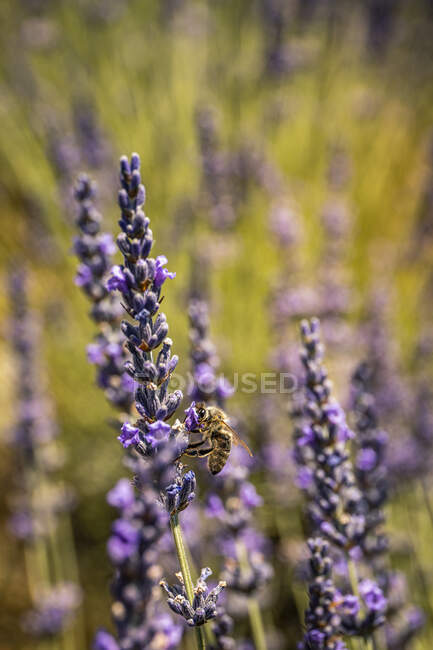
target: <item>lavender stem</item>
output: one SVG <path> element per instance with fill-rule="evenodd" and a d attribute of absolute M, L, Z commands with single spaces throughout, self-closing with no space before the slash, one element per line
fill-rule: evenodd
<path fill-rule="evenodd" d="M 80 578 L 77 557 L 75 552 L 73 526 L 72 525 L 71 518 L 68 513 L 61 523 L 63 529 L 63 533 L 61 537 L 62 541 L 62 548 L 64 555 L 65 566 L 69 567 L 69 572 L 70 580 L 76 584 L 80 584 Z M 77 609 L 76 618 L 76 624 L 75 629 L 78 646 L 84 648 L 86 644 L 85 631 L 85 626 L 83 612 L 83 608 L 81 607 Z"/>
<path fill-rule="evenodd" d="M 347 560 L 349 579 L 353 594 L 357 596 L 361 601 L 358 585 L 358 578 L 356 566 L 353 560 L 348 556 Z"/>
<path fill-rule="evenodd" d="M 259 606 L 257 600 L 254 598 L 248 598 L 248 609 L 252 633 L 253 639 L 256 650 L 266 650 L 266 640 L 265 636 L 263 623 Z"/>
<path fill-rule="evenodd" d="M 188 599 L 192 605 L 193 604 L 194 596 L 193 586 L 191 574 L 182 535 L 178 514 L 176 513 L 170 517 L 170 525 L 175 545 L 179 563 L 181 570 Z M 202 627 L 195 627 L 197 646 L 198 650 L 206 650 L 206 643 Z"/>
<path fill-rule="evenodd" d="M 424 478 L 422 479 L 421 480 L 421 484 L 423 496 L 424 505 L 425 505 L 428 516 L 433 527 L 433 507 L 430 496 L 428 486 L 427 486 L 425 478 Z"/>
<path fill-rule="evenodd" d="M 196 582 L 198 577 L 199 577 L 200 571 L 198 571 L 192 555 L 187 543 L 182 539 L 184 545 L 187 562 L 188 563 L 193 584 Z M 211 626 L 207 624 L 203 626 L 206 642 L 211 646 L 215 645 L 215 636 L 212 630 Z"/>
<path fill-rule="evenodd" d="M 250 622 L 251 630 L 256 650 L 267 650 L 267 647 L 265 634 L 261 611 L 256 598 L 250 596 L 247 601 L 249 618 Z M 237 553 L 241 569 L 245 571 L 249 571 L 249 565 L 247 555 L 247 551 L 243 542 L 239 542 L 236 544 L 237 548 Z"/>

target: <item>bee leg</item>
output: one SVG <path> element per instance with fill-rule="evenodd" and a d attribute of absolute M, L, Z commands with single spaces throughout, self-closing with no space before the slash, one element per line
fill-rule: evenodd
<path fill-rule="evenodd" d="M 190 449 L 188 448 L 184 453 L 184 455 L 191 457 L 204 457 L 209 455 L 213 450 L 212 448 L 206 448 L 200 449 L 198 448 L 194 449 Z"/>
<path fill-rule="evenodd" d="M 197 456 L 201 458 L 201 457 L 205 457 L 211 454 L 213 450 L 213 448 L 207 448 L 203 449 L 198 449 L 197 452 Z"/>
<path fill-rule="evenodd" d="M 203 439 L 197 442 L 191 443 L 190 443 L 184 452 L 183 452 L 174 460 L 179 460 L 183 455 L 192 456 L 194 457 L 198 455 L 194 453 L 190 453 L 190 450 L 195 451 L 193 450 L 200 446 L 206 441 Z"/>
<path fill-rule="evenodd" d="M 203 439 L 197 442 L 191 443 L 190 443 L 187 448 L 187 451 L 191 449 L 194 449 L 202 445 L 205 441 L 205 439 Z"/>
<path fill-rule="evenodd" d="M 183 455 L 193 457 L 197 457 L 198 455 L 197 451 L 199 447 L 203 445 L 206 441 L 205 437 L 203 439 L 193 443 L 190 443 L 186 449 L 180 455 L 176 460 L 179 460 Z"/>

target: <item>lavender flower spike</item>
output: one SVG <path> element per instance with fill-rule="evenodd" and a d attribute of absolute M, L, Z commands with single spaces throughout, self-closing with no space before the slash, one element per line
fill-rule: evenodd
<path fill-rule="evenodd" d="M 380 569 L 379 559 L 388 549 L 387 539 L 381 528 L 385 518 L 382 509 L 387 497 L 387 480 L 385 462 L 385 456 L 388 438 L 387 434 L 379 428 L 377 410 L 371 388 L 373 370 L 369 364 L 364 362 L 358 365 L 352 377 L 352 408 L 354 413 L 357 436 L 356 476 L 363 495 L 362 507 L 366 522 L 366 534 L 362 542 L 364 555 L 372 560 L 373 566 L 376 570 Z"/>
<path fill-rule="evenodd" d="M 120 181 L 119 204 L 121 211 L 120 227 L 122 231 L 116 240 L 123 257 L 123 264 L 113 267 L 107 286 L 110 291 L 117 291 L 121 293 L 122 304 L 133 322 L 122 321 L 122 330 L 127 340 L 126 346 L 131 355 L 131 361 L 126 364 L 126 370 L 136 384 L 135 405 L 140 417 L 137 421 L 122 431 L 121 443 L 133 446 L 145 462 L 139 463 L 138 487 L 142 491 L 151 485 L 159 492 L 161 500 L 170 516 L 170 524 L 185 585 L 185 591 L 191 608 L 198 608 L 188 619 L 189 624 L 195 625 L 198 647 L 205 647 L 204 639 L 200 626 L 211 616 L 212 604 L 218 593 L 212 592 L 197 604 L 193 589 L 179 522 L 179 513 L 187 507 L 194 498 L 195 476 L 192 471 L 182 474 L 182 466 L 179 459 L 188 444 L 184 426 L 178 422 L 169 426 L 166 421 L 174 415 L 183 397 L 181 391 L 169 392 L 170 377 L 179 359 L 171 354 L 172 342 L 167 336 L 168 328 L 166 317 L 160 310 L 161 289 L 164 282 L 176 274 L 166 270 L 167 259 L 162 255 L 155 259 L 149 256 L 153 245 L 153 238 L 149 220 L 144 213 L 145 190 L 141 183 L 139 154 L 132 154 L 130 163 L 125 156 L 120 160 Z M 127 544 L 134 544 L 134 533 L 129 527 L 120 532 Z M 197 611 L 204 607 L 203 616 Z"/>
<path fill-rule="evenodd" d="M 387 603 L 381 590 L 372 582 L 365 579 L 359 586 L 360 592 L 365 596 L 366 608 L 382 612 L 387 608 L 387 621 L 385 632 L 389 649 L 405 647 L 419 630 L 423 623 L 423 616 L 420 611 L 407 605 L 407 587 L 405 577 L 401 572 L 391 571 L 387 563 L 388 540 L 383 528 L 385 517 L 383 510 L 387 497 L 388 485 L 385 461 L 388 437 L 379 427 L 376 401 L 373 392 L 374 369 L 371 363 L 363 362 L 357 365 L 352 377 L 352 387 L 351 402 L 355 420 L 357 436 L 356 475 L 363 494 L 363 511 L 366 521 L 366 534 L 362 542 L 363 554 L 388 599 Z M 403 638 L 405 643 L 398 645 Z"/>
<path fill-rule="evenodd" d="M 143 419 L 137 423 L 141 431 L 140 437 L 144 443 L 149 424 L 159 420 L 165 421 L 173 415 L 182 400 L 182 391 L 168 392 L 170 377 L 177 363 L 177 357 L 171 355 L 172 341 L 167 338 L 168 326 L 165 315 L 159 311 L 159 303 L 163 282 L 174 275 L 165 270 L 166 258 L 161 256 L 156 259 L 149 257 L 153 244 L 153 235 L 149 226 L 150 222 L 143 212 L 145 193 L 139 170 L 140 163 L 138 154 L 133 154 L 129 163 L 126 157 L 122 157 L 120 178 L 122 187 L 119 193 L 119 205 L 121 209 L 121 218 L 119 222 L 122 232 L 117 239 L 118 246 L 123 255 L 124 261 L 123 265 L 113 267 L 107 286 L 110 291 L 120 291 L 123 304 L 130 316 L 137 322 L 134 326 L 128 321 L 122 321 L 122 330 L 127 340 L 127 346 L 132 356 L 132 360 L 126 367 L 128 373 L 138 385 L 135 396 L 137 410 Z M 151 357 L 151 352 L 161 347 L 154 363 Z"/>
<path fill-rule="evenodd" d="M 111 266 L 111 257 L 116 250 L 110 234 L 101 231 L 101 216 L 94 207 L 95 185 L 85 174 L 81 174 L 76 182 L 74 195 L 79 208 L 76 224 L 80 232 L 74 241 L 74 251 L 80 261 L 77 273 L 76 282 L 87 296 L 92 304 L 91 317 L 99 326 L 100 332 L 87 348 L 88 360 L 97 367 L 97 383 L 103 389 L 108 400 L 122 411 L 129 412 L 133 401 L 132 382 L 124 367 L 127 358 L 123 345 L 123 336 L 119 329 L 120 318 L 122 311 L 119 301 L 106 289 L 107 274 Z"/>
<path fill-rule="evenodd" d="M 92 311 L 92 316 L 97 322 L 102 321 L 109 322 L 118 318 L 119 310 L 105 287 L 104 278 L 111 266 L 110 259 L 116 250 L 110 234 L 100 232 L 101 216 L 94 206 L 96 187 L 86 174 L 81 174 L 78 178 L 73 192 L 79 208 L 76 224 L 81 234 L 74 239 L 74 251 L 81 263 L 77 271 L 76 284 L 81 287 L 88 296 L 93 304 Z"/>
<path fill-rule="evenodd" d="M 354 472 L 346 443 L 353 435 L 346 422 L 344 412 L 332 395 L 332 386 L 323 363 L 323 347 L 320 341 L 318 318 L 310 321 L 303 321 L 301 325 L 303 348 L 301 359 L 306 372 L 304 418 L 295 428 L 295 457 L 302 471 L 309 470 L 311 480 L 304 485 L 309 497 L 309 511 L 314 527 L 339 548 L 347 552 L 360 544 L 365 534 L 365 519 L 360 513 L 362 499 L 362 495 L 356 484 Z"/>
<path fill-rule="evenodd" d="M 108 553 L 115 568 L 115 574 L 111 587 L 113 598 L 112 615 L 117 631 L 117 639 L 104 630 L 99 630 L 94 639 L 94 647 L 98 650 L 115 650 L 125 647 L 136 649 L 156 645 L 167 650 L 176 648 L 182 635 L 182 627 L 173 623 L 168 613 L 161 611 L 161 603 L 157 601 L 155 587 L 161 578 L 162 570 L 158 563 L 160 554 L 158 544 L 167 527 L 168 517 L 158 502 L 166 493 L 159 494 L 160 489 L 172 481 L 174 473 L 173 461 L 179 454 L 178 444 L 173 446 L 172 428 L 162 420 L 155 420 L 149 427 L 145 435 L 140 440 L 140 430 L 134 423 L 124 422 L 118 438 L 125 448 L 131 448 L 128 454 L 128 462 L 135 475 L 136 488 L 126 479 L 122 479 L 107 495 L 108 502 L 120 512 L 114 523 L 107 547 Z M 100 232 L 101 218 L 93 207 L 94 187 L 86 176 L 80 176 L 75 193 L 79 206 L 78 225 L 82 233 L 75 241 L 75 249 L 81 260 L 81 276 L 87 279 L 86 292 L 94 304 L 91 315 L 100 327 L 100 333 L 88 349 L 88 359 L 98 367 L 98 382 L 111 403 L 129 415 L 132 414 L 134 398 L 133 389 L 134 364 L 123 344 L 124 338 L 120 328 L 120 314 L 124 312 L 117 297 L 107 289 L 109 268 L 111 264 L 112 243 L 110 237 Z M 141 380 L 158 384 L 176 364 L 177 358 L 168 359 L 171 341 L 167 340 L 162 346 L 157 365 L 149 364 L 138 366 Z M 165 278 L 164 257 L 156 262 L 156 275 L 158 284 Z M 123 271 L 121 267 L 115 267 L 113 284 L 122 286 Z M 129 453 L 138 445 L 146 460 Z M 193 494 L 182 494 L 181 503 L 192 500 Z"/>
<path fill-rule="evenodd" d="M 298 646 L 298 650 L 346 650 L 346 646 L 342 638 L 341 627 L 341 618 L 338 612 L 338 608 L 341 598 L 331 578 L 332 561 L 329 555 L 329 544 L 321 538 L 308 539 L 308 545 L 311 553 L 310 566 L 313 576 L 309 589 L 309 606 L 305 615 L 306 632 L 303 640 Z"/>
<path fill-rule="evenodd" d="M 215 545 L 218 551 L 227 555 L 227 550 L 233 557 L 227 558 L 222 576 L 226 581 L 231 591 L 235 591 L 247 597 L 250 620 L 257 647 L 262 647 L 265 642 L 265 634 L 258 604 L 256 600 L 262 586 L 267 583 L 272 575 L 272 568 L 265 560 L 260 548 L 251 549 L 247 544 L 248 539 L 260 539 L 260 534 L 253 529 L 253 510 L 262 503 L 262 499 L 257 493 L 253 484 L 248 481 L 248 470 L 246 466 L 238 464 L 232 460 L 214 484 L 207 500 L 207 515 L 216 521 L 218 526 L 215 536 Z M 226 398 L 233 394 L 233 388 L 223 377 L 217 378 L 219 362 L 215 347 L 209 336 L 209 319 L 207 303 L 197 296 L 189 302 L 190 332 L 193 383 L 190 395 L 195 399 L 224 408 Z M 235 646 L 235 642 L 229 635 L 233 626 L 230 618 L 220 612 L 213 628 L 217 643 L 215 649 L 228 650 Z M 194 414 L 189 409 L 186 420 L 195 428 L 193 420 Z"/>
<path fill-rule="evenodd" d="M 297 426 L 295 432 L 296 447 L 295 452 L 296 458 L 302 469 L 309 468 L 312 480 L 305 488 L 309 498 L 309 513 L 314 527 L 334 545 L 347 566 L 347 577 L 353 593 L 343 598 L 339 609 L 340 621 L 338 625 L 345 635 L 369 638 L 376 627 L 385 623 L 384 613 L 386 601 L 381 589 L 372 581 L 358 581 L 355 557 L 362 554 L 367 529 L 364 505 L 364 496 L 357 486 L 353 467 L 349 455 L 347 442 L 353 435 L 346 424 L 344 412 L 332 396 L 332 386 L 323 363 L 323 347 L 320 341 L 318 319 L 301 323 L 301 331 L 303 346 L 301 357 L 306 373 L 305 399 L 303 411 L 304 418 Z M 314 630 L 314 638 L 308 639 L 312 647 L 320 648 L 324 640 L 320 635 L 323 631 Z M 358 592 L 362 596 L 363 606 L 356 600 Z"/>
<path fill-rule="evenodd" d="M 55 439 L 58 432 L 50 415 L 50 405 L 45 392 L 39 366 L 39 329 L 35 315 L 30 311 L 27 299 L 27 278 L 24 270 L 11 274 L 9 289 L 13 320 L 11 335 L 17 369 L 16 403 L 18 418 L 11 441 L 14 447 L 16 472 L 17 490 L 14 496 L 15 509 L 10 522 L 10 531 L 22 541 L 27 550 L 32 549 L 29 557 L 42 556 L 52 559 L 52 554 L 59 560 L 62 572 L 68 570 L 69 556 L 65 556 L 64 549 L 70 546 L 74 554 L 73 542 L 65 537 L 64 527 L 59 525 L 65 519 L 74 500 L 72 490 L 54 480 L 53 474 L 62 466 L 62 455 L 60 446 Z M 26 632 L 36 637 L 58 639 L 61 634 L 68 634 L 67 630 L 74 618 L 81 601 L 81 591 L 77 583 L 56 580 L 45 567 L 33 559 L 28 566 L 33 581 L 32 609 L 23 616 L 23 627 Z"/>
<path fill-rule="evenodd" d="M 192 604 L 188 600 L 183 579 L 182 573 L 175 574 L 181 586 L 169 586 L 165 580 L 161 580 L 160 584 L 168 596 L 168 604 L 173 611 L 184 618 L 189 626 L 194 627 L 200 626 L 217 616 L 217 600 L 220 593 L 226 586 L 225 581 L 220 581 L 216 587 L 209 591 L 206 581 L 213 572 L 208 568 L 203 568 L 200 575 L 194 588 L 194 598 Z"/>
<path fill-rule="evenodd" d="M 119 440 L 124 447 L 134 447 L 142 457 L 152 461 L 149 467 L 157 476 L 156 482 L 161 490 L 161 498 L 163 502 L 177 512 L 187 505 L 193 497 L 192 480 L 184 479 L 192 489 L 181 488 L 179 493 L 174 471 L 177 461 L 187 444 L 182 427 L 169 426 L 165 421 L 173 416 L 183 396 L 180 390 L 169 393 L 169 382 L 179 358 L 171 354 L 172 340 L 167 337 L 168 327 L 165 315 L 158 310 L 162 284 L 171 274 L 165 270 L 166 258 L 160 255 L 156 260 L 149 256 L 154 242 L 149 220 L 143 210 L 145 191 L 141 183 L 139 154 L 132 154 L 130 163 L 126 157 L 122 157 L 120 163 L 120 180 L 119 205 L 121 209 L 121 218 L 119 222 L 122 231 L 116 240 L 123 257 L 124 264 L 113 266 L 107 285 L 111 291 L 120 291 L 123 305 L 135 323 L 124 320 L 121 325 L 131 357 L 125 364 L 125 369 L 136 385 L 135 405 L 140 417 L 135 423 L 123 423 Z"/>

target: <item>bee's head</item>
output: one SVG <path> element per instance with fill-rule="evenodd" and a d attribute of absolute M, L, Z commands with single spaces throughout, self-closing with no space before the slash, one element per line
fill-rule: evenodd
<path fill-rule="evenodd" d="M 205 418 L 207 411 L 207 410 L 204 404 L 203 403 L 199 403 L 196 408 L 196 410 L 199 421 L 203 420 Z"/>

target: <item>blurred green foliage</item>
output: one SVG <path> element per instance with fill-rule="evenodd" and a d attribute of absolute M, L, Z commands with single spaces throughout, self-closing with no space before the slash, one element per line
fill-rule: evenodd
<path fill-rule="evenodd" d="M 93 371 L 85 359 L 85 346 L 94 334 L 87 303 L 73 283 L 76 262 L 70 252 L 74 232 L 70 177 L 61 178 L 49 154 L 49 139 L 74 138 L 73 107 L 82 100 L 93 107 L 108 148 L 106 164 L 94 172 L 100 183 L 99 203 L 107 228 L 116 233 L 117 160 L 120 154 L 139 151 L 148 195 L 146 206 L 156 238 L 156 252 L 169 256 L 169 268 L 177 270 L 177 281 L 167 284 L 164 307 L 181 361 L 180 372 L 188 370 L 186 301 L 191 274 L 198 272 L 192 256 L 209 227 L 206 214 L 199 210 L 194 220 L 178 221 L 182 210 L 199 193 L 201 169 L 193 116 L 198 106 L 209 105 L 217 112 L 222 147 L 232 150 L 245 142 L 252 142 L 281 170 L 289 193 L 302 215 L 307 235 L 301 252 L 306 276 L 314 279 L 322 247 L 318 215 L 328 193 L 326 175 L 332 147 L 337 143 L 347 152 L 352 172 L 346 195 L 353 212 L 353 228 L 348 250 L 348 272 L 361 308 L 372 287 L 385 285 L 391 292 L 392 326 L 404 364 L 426 310 L 418 301 L 431 269 L 431 246 L 418 245 L 415 257 L 405 256 L 431 171 L 433 21 L 423 2 L 401 2 L 387 51 L 378 55 L 366 47 L 366 15 L 363 3 L 337 2 L 332 12 L 317 11 L 309 20 L 300 20 L 295 2 L 291 3 L 286 43 L 295 64 L 288 74 L 274 78 L 264 72 L 265 32 L 258 2 L 244 0 L 176 3 L 132 0 L 120 2 L 6 1 L 0 3 L 2 50 L 0 62 L 1 270 L 4 285 L 8 268 L 25 265 L 31 270 L 31 303 L 43 318 L 43 356 L 67 458 L 64 476 L 77 490 L 78 506 L 72 517 L 85 596 L 87 636 L 99 625 L 108 622 L 110 566 L 104 552 L 111 514 L 103 496 L 123 472 L 119 447 L 109 423 L 110 409 L 94 384 Z M 233 252 L 214 266 L 212 278 L 212 330 L 224 356 L 224 368 L 228 373 L 266 370 L 272 341 L 267 300 L 282 261 L 268 232 L 269 199 L 259 187 L 253 188 L 240 208 L 237 223 L 225 240 L 215 237 L 215 248 L 229 246 Z M 392 524 L 410 535 L 413 599 L 431 612 L 433 593 L 429 523 L 418 491 L 392 505 Z M 27 602 L 22 561 L 16 545 L 7 535 L 2 544 L 0 649 L 27 647 L 16 623 Z M 6 432 L 14 416 L 14 372 L 9 346 L 7 299 L 1 292 L 2 334 L 0 362 L 3 377 L 0 402 Z M 6 496 L 15 470 L 10 450 L 5 442 L 0 463 L 2 493 Z M 433 629 L 428 626 L 415 647 L 431 648 Z M 251 400 L 240 395 L 239 404 L 248 413 Z M 1 510 L 3 522 L 7 517 L 6 503 Z M 358 350 L 353 351 L 352 365 L 358 360 Z"/>

